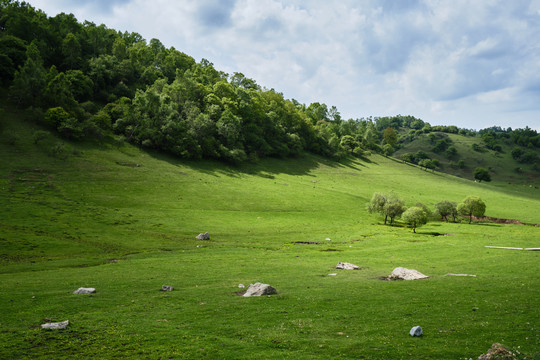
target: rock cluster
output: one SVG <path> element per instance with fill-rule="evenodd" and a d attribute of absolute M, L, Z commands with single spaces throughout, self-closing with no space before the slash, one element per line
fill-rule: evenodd
<path fill-rule="evenodd" d="M 478 360 L 485 360 L 506 359 L 515 359 L 516 355 L 506 348 L 500 344 L 495 342 L 485 355 L 484 353 L 478 357 Z"/>

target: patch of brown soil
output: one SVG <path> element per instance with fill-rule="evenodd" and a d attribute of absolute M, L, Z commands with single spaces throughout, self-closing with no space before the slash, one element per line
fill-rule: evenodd
<path fill-rule="evenodd" d="M 477 217 L 473 216 L 473 220 L 478 221 L 487 221 L 499 224 L 508 224 L 525 225 L 525 224 L 518 220 L 514 219 L 506 219 L 490 217 L 487 216 L 483 217 Z"/>

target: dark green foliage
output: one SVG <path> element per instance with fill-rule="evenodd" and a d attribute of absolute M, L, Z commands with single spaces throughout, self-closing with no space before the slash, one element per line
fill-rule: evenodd
<path fill-rule="evenodd" d="M 480 167 L 475 169 L 473 175 L 475 180 L 478 180 L 479 182 L 483 181 L 490 182 L 491 180 L 491 176 L 488 170 Z"/>
<path fill-rule="evenodd" d="M 520 163 L 531 164 L 536 163 L 539 159 L 539 158 L 536 152 L 529 150 L 525 150 L 519 147 L 514 147 L 511 152 L 512 157 L 518 162 Z"/>
<path fill-rule="evenodd" d="M 366 149 L 382 151 L 379 146 L 381 136 L 373 120 L 343 120 L 337 108 L 316 102 L 308 106 L 284 99 L 282 94 L 262 88 L 253 80 L 235 72 L 231 77 L 215 68 L 206 58 L 197 63 L 189 56 L 173 48 L 168 49 L 157 39 L 152 39 L 147 43 L 138 33 L 123 33 L 89 22 L 79 23 L 74 16 L 62 13 L 52 18 L 24 3 L 9 1 L 2 3 L 0 18 L 3 30 L 0 40 L 0 73 L 2 83 L 12 83 L 9 94 L 10 99 L 20 106 L 49 109 L 46 122 L 64 136 L 73 139 L 83 139 L 87 137 L 101 137 L 112 132 L 124 135 L 127 140 L 141 146 L 166 151 L 184 158 L 215 158 L 235 163 L 267 156 L 282 157 L 297 156 L 307 151 L 336 158 L 347 156 L 363 156 Z M 411 117 L 397 117 L 393 120 L 398 127 L 416 121 L 416 126 L 424 124 Z M 394 145 L 399 135 L 395 132 L 385 137 L 385 143 Z"/>

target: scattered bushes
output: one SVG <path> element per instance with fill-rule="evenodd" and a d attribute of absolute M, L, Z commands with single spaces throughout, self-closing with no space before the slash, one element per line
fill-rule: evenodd
<path fill-rule="evenodd" d="M 394 225 L 394 219 L 400 217 L 403 222 L 411 227 L 415 233 L 416 228 L 425 224 L 434 216 L 440 216 L 441 220 L 448 222 L 450 216 L 456 222 L 458 214 L 469 220 L 470 225 L 473 216 L 480 217 L 484 216 L 486 205 L 478 196 L 469 196 L 462 201 L 459 205 L 454 202 L 445 200 L 435 204 L 435 213 L 431 212 L 428 207 L 420 203 L 418 203 L 410 208 L 406 208 L 404 201 L 392 193 L 388 194 L 375 192 L 366 207 L 370 213 L 378 213 L 384 216 L 384 222 L 385 226 L 389 217 L 391 221 L 390 225 Z"/>

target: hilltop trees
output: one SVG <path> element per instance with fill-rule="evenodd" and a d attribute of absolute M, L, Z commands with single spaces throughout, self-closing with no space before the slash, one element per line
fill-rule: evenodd
<path fill-rule="evenodd" d="M 472 216 L 480 217 L 484 215 L 486 207 L 485 203 L 477 196 L 469 196 L 463 200 L 463 202 L 458 205 L 457 210 L 460 215 L 464 216 L 469 218 L 469 225 L 472 221 Z"/>
<path fill-rule="evenodd" d="M 410 117 L 399 117 L 379 121 L 373 118 L 344 120 L 336 107 L 317 102 L 307 105 L 286 99 L 277 91 L 265 88 L 240 73 L 230 75 L 216 69 L 210 61 L 203 59 L 198 63 L 191 57 L 173 48 L 167 48 L 157 39 L 146 40 L 136 33 L 121 32 L 89 22 L 79 23 L 73 15 L 61 14 L 51 17 L 24 2 L 8 0 L 0 2 L 0 84 L 9 90 L 8 98 L 19 107 L 30 108 L 38 121 L 46 120 L 60 135 L 71 139 L 100 138 L 114 133 L 139 146 L 161 150 L 182 158 L 213 158 L 235 163 L 269 156 L 278 157 L 296 156 L 308 152 L 339 159 L 348 156 L 364 156 L 370 150 L 382 153 L 381 142 L 387 143 L 386 154 L 391 153 L 399 135 L 393 129 L 416 120 Z"/>

